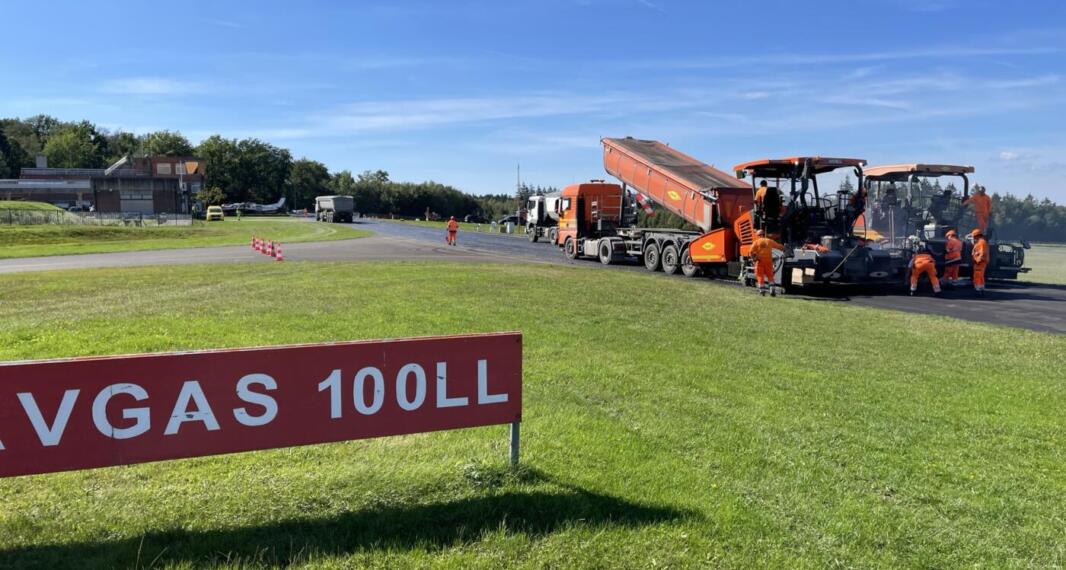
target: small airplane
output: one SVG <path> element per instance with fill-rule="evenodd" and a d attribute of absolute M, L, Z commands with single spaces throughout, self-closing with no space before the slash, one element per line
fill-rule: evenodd
<path fill-rule="evenodd" d="M 255 214 L 280 214 L 286 212 L 285 206 L 286 198 L 282 196 L 276 203 L 270 204 L 262 204 L 251 202 L 245 202 L 225 204 L 221 205 L 224 213 L 228 214 L 235 214 L 239 209 L 242 213 Z"/>

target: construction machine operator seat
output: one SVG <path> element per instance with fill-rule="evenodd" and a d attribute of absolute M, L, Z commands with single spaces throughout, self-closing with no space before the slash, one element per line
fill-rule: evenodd
<path fill-rule="evenodd" d="M 759 220 L 759 228 L 764 229 L 769 233 L 776 233 L 780 226 L 782 210 L 782 197 L 778 187 L 768 187 L 763 198 L 762 205 L 758 212 Z"/>

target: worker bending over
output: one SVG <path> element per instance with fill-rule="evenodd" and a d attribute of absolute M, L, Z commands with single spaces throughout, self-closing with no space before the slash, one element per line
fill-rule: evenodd
<path fill-rule="evenodd" d="M 459 226 L 454 216 L 451 216 L 447 224 L 447 243 L 452 246 L 456 246 L 456 239 Z"/>
<path fill-rule="evenodd" d="M 765 296 L 767 291 L 763 283 L 768 283 L 771 296 L 776 296 L 772 251 L 776 249 L 784 252 L 784 246 L 772 239 L 765 237 L 765 231 L 760 229 L 756 232 L 757 238 L 753 243 L 750 250 L 750 255 L 754 262 L 754 269 L 757 285 L 760 295 Z"/>
<path fill-rule="evenodd" d="M 989 223 L 992 207 L 992 202 L 991 197 L 987 196 L 985 188 L 982 186 L 975 185 L 974 189 L 975 193 L 964 200 L 961 205 L 972 204 L 974 209 L 978 228 L 983 233 L 988 231 Z"/>
<path fill-rule="evenodd" d="M 917 290 L 918 283 L 920 278 L 923 274 L 927 275 L 932 286 L 935 295 L 939 295 L 941 291 L 940 283 L 936 273 L 936 264 L 934 256 L 927 246 L 923 246 L 911 259 L 910 295 L 914 295 Z"/>
<path fill-rule="evenodd" d="M 955 230 L 950 230 L 946 233 L 945 254 L 945 268 L 943 276 L 945 283 L 952 286 L 956 285 L 959 278 L 959 272 L 962 262 L 962 256 L 963 244 Z"/>
<path fill-rule="evenodd" d="M 981 229 L 976 229 L 970 234 L 973 238 L 974 244 L 972 252 L 973 268 L 973 284 L 975 291 L 983 297 L 985 289 L 985 274 L 990 258 L 990 254 L 988 242 Z"/>

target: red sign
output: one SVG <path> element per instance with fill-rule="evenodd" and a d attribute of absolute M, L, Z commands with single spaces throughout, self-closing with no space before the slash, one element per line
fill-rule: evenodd
<path fill-rule="evenodd" d="M 0 364 L 0 476 L 13 476 L 422 432 L 517 422 L 521 420 L 521 335 L 517 333 L 492 334 L 74 359 Z"/>

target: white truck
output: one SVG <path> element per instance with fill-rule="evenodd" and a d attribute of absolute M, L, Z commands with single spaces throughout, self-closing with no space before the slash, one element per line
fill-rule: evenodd
<path fill-rule="evenodd" d="M 558 191 L 545 195 L 531 196 L 528 201 L 527 208 L 526 233 L 531 242 L 536 242 L 542 237 L 547 238 L 549 243 L 555 243 L 557 238 L 561 195 Z"/>
<path fill-rule="evenodd" d="M 318 196 L 315 200 L 315 207 L 316 221 L 331 223 L 352 223 L 354 215 L 354 199 L 350 196 L 345 196 L 335 195 L 333 196 Z"/>

